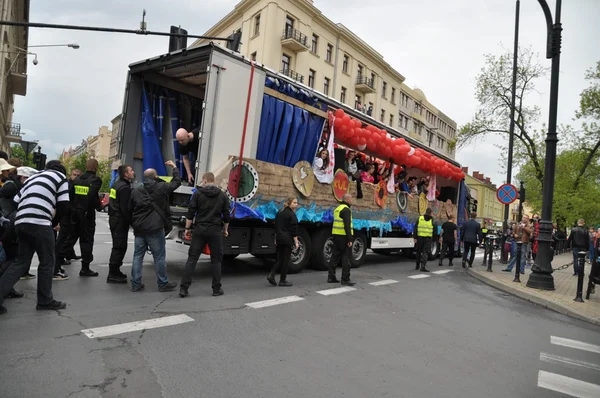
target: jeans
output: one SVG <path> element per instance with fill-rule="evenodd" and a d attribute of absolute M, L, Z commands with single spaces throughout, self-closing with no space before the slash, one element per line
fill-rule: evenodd
<path fill-rule="evenodd" d="M 352 256 L 352 248 L 347 245 L 346 235 L 333 235 L 333 242 L 331 258 L 328 264 L 328 278 L 335 278 L 336 274 L 336 268 L 341 260 L 342 266 L 342 281 L 350 281 L 350 271 L 351 265 L 350 260 Z"/>
<path fill-rule="evenodd" d="M 475 256 L 475 251 L 477 247 L 477 243 L 475 242 L 463 242 L 464 248 L 463 254 L 462 261 L 463 264 L 468 263 L 471 267 L 473 263 Z M 467 260 L 468 257 L 468 261 Z"/>
<path fill-rule="evenodd" d="M 168 280 L 166 270 L 166 241 L 164 233 L 164 229 L 161 229 L 144 234 L 140 234 L 135 237 L 134 252 L 132 268 L 131 284 L 133 288 L 141 287 L 143 262 L 146 251 L 149 248 L 153 256 L 158 286 L 160 289 L 168 284 Z"/>
<path fill-rule="evenodd" d="M 589 248 L 589 259 L 590 263 L 594 261 L 595 253 L 594 241 L 590 241 Z"/>
<path fill-rule="evenodd" d="M 579 273 L 579 266 L 578 253 L 581 251 L 585 252 L 588 251 L 584 248 L 580 248 L 574 247 L 572 249 L 574 269 L 574 275 L 578 275 Z"/>
<path fill-rule="evenodd" d="M 212 275 L 212 287 L 213 291 L 218 291 L 222 288 L 221 279 L 221 268 L 223 241 L 223 231 L 216 232 L 218 233 L 202 231 L 202 228 L 197 226 L 193 231 L 192 236 L 192 240 L 188 254 L 188 259 L 185 266 L 184 273 L 180 284 L 181 288 L 188 289 L 192 282 L 195 269 L 203 249 L 207 244 L 210 250 L 210 255 Z"/>
<path fill-rule="evenodd" d="M 520 272 L 523 273 L 526 265 L 527 257 L 528 245 L 524 243 L 521 247 L 521 257 Z M 510 271 L 511 271 L 516 262 L 517 258 L 516 252 L 515 254 L 511 259 L 506 269 Z"/>
<path fill-rule="evenodd" d="M 55 257 L 55 241 L 54 232 L 51 226 L 46 226 L 30 224 L 20 224 L 16 226 L 16 230 L 19 241 L 17 257 L 0 279 L 0 306 L 6 296 L 29 267 L 34 253 L 38 255 L 39 261 L 37 283 L 37 303 L 43 305 L 50 304 L 54 299 L 52 293 L 52 286 Z"/>

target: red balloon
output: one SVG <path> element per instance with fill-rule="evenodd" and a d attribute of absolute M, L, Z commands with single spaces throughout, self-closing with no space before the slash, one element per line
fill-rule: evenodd
<path fill-rule="evenodd" d="M 343 120 L 339 117 L 334 120 L 334 127 L 336 130 L 343 126 Z"/>
<path fill-rule="evenodd" d="M 366 139 L 364 138 L 366 137 L 361 137 L 363 136 L 359 137 L 359 144 L 362 145 L 366 145 L 367 143 Z"/>
<path fill-rule="evenodd" d="M 346 115 L 345 114 L 342 118 L 342 119 L 343 124 L 350 125 L 348 124 L 352 121 L 351 120 L 350 116 Z"/>
<path fill-rule="evenodd" d="M 345 115 L 345 113 L 343 109 L 337 109 L 335 112 L 336 119 L 337 118 L 343 118 Z"/>
<path fill-rule="evenodd" d="M 354 137 L 354 129 L 352 128 L 348 128 L 346 125 L 346 136 L 350 139 Z"/>
<path fill-rule="evenodd" d="M 372 152 L 377 152 L 377 146 L 374 140 L 370 137 L 366 140 L 367 148 Z"/>
<path fill-rule="evenodd" d="M 356 119 L 352 120 L 354 121 L 355 128 L 361 128 L 362 126 L 362 122 L 360 120 Z"/>
<path fill-rule="evenodd" d="M 358 147 L 360 138 L 356 136 L 353 136 L 350 140 L 350 142 L 351 146 L 356 147 Z"/>

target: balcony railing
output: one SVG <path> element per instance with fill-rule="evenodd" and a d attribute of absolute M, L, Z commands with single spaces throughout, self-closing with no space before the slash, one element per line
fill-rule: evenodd
<path fill-rule="evenodd" d="M 296 29 L 290 27 L 286 27 L 282 34 L 282 45 L 283 45 L 297 52 L 300 51 L 304 51 L 308 50 L 308 37 Z"/>
<path fill-rule="evenodd" d="M 17 137 L 21 137 L 21 125 L 18 123 L 8 123 L 7 126 L 6 130 L 10 136 Z"/>
<path fill-rule="evenodd" d="M 302 83 L 304 82 L 304 76 L 288 68 L 289 69 L 284 69 L 280 70 L 280 73 L 289 77 L 294 80 L 299 82 Z"/>
<path fill-rule="evenodd" d="M 356 85 L 363 85 L 368 87 L 374 90 L 374 83 L 373 79 L 366 77 L 368 76 L 364 76 L 358 75 L 356 81 Z"/>

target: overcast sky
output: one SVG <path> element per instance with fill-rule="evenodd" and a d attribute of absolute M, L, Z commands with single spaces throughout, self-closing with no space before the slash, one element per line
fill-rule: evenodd
<path fill-rule="evenodd" d="M 383 55 L 388 62 L 407 78 L 406 85 L 423 89 L 429 101 L 461 125 L 469 121 L 478 106 L 474 98 L 474 80 L 483 65 L 483 53 L 500 54 L 513 46 L 514 14 L 515 0 L 416 0 L 367 2 L 363 0 L 315 0 L 314 4 L 330 19 L 344 24 Z M 112 118 L 121 113 L 127 66 L 131 63 L 167 52 L 169 38 L 63 30 L 37 29 L 31 28 L 29 45 L 46 44 L 78 43 L 82 48 L 31 48 L 38 56 L 39 64 L 35 67 L 30 60 L 27 97 L 17 97 L 13 121 L 21 124 L 28 140 L 39 140 L 43 151 L 52 157 L 64 148 L 80 143 L 82 138 L 97 134 L 100 125 L 109 125 Z M 238 0 L 198 1 L 193 0 L 170 2 L 159 0 L 105 0 L 101 2 L 86 0 L 31 0 L 30 21 L 36 22 L 138 29 L 143 7 L 147 12 L 146 20 L 148 30 L 168 32 L 170 25 L 180 25 L 192 34 L 202 34 L 233 9 Z M 563 5 L 563 51 L 561 59 L 560 91 L 558 123 L 570 123 L 578 106 L 579 94 L 585 86 L 584 72 L 600 60 L 600 24 L 596 22 L 600 14 L 600 0 L 564 0 Z M 500 184 L 506 179 L 498 163 L 499 155 L 494 143 L 503 142 L 499 137 L 462 149 L 456 159 L 472 171 L 477 170 L 492 178 L 493 182 Z M 549 67 L 551 61 L 545 59 L 546 28 L 543 14 L 537 0 L 521 0 L 521 46 L 530 46 L 539 53 L 541 62 Z M 533 98 L 543 109 L 542 121 L 547 123 L 549 79 L 538 83 L 540 98 Z M 555 0 L 548 0 L 554 14 Z"/>

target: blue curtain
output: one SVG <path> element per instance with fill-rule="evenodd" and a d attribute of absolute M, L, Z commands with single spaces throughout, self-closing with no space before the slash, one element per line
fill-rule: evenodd
<path fill-rule="evenodd" d="M 293 167 L 298 161 L 305 160 L 312 162 L 322 133 L 325 119 L 315 115 L 301 108 L 265 94 L 263 98 L 263 106 L 259 133 L 257 159 L 266 162 Z"/>
<path fill-rule="evenodd" d="M 461 226 L 465 222 L 469 220 L 465 216 L 465 210 L 467 206 L 467 198 L 468 188 L 464 180 L 461 180 L 459 186 L 460 192 L 457 210 L 457 217 L 458 225 Z"/>
<path fill-rule="evenodd" d="M 149 103 L 146 89 L 144 86 L 142 96 L 142 105 L 141 126 L 143 154 L 143 169 L 153 168 L 157 171 L 158 175 L 166 175 L 166 170 L 161 151 L 161 146 L 157 134 L 152 109 Z"/>
<path fill-rule="evenodd" d="M 112 170 L 111 175 L 111 179 L 109 185 L 109 186 L 111 189 L 114 183 L 115 183 L 118 178 L 118 170 Z"/>

